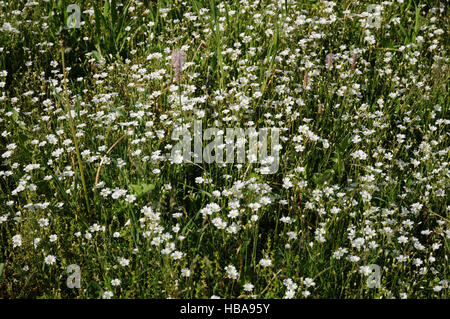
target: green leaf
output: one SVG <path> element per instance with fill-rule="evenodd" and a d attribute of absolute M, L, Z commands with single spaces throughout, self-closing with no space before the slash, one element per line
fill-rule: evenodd
<path fill-rule="evenodd" d="M 419 31 L 420 27 L 420 7 L 418 6 L 416 6 L 415 15 L 415 24 L 412 36 L 413 42 L 415 42 L 415 39 Z"/>
<path fill-rule="evenodd" d="M 155 185 L 154 184 L 150 184 L 143 183 L 139 184 L 131 184 L 130 187 L 135 195 L 138 197 L 139 197 L 155 189 Z"/>
<path fill-rule="evenodd" d="M 4 263 L 0 263 L 0 279 L 2 277 L 5 264 Z"/>
<path fill-rule="evenodd" d="M 97 52 L 97 50 L 93 50 L 92 53 L 92 54 L 97 61 L 101 60 L 103 57 L 99 49 Z"/>
<path fill-rule="evenodd" d="M 94 6 L 95 24 L 96 31 L 97 43 L 98 44 L 100 43 L 101 31 L 101 25 L 103 16 L 101 16 L 100 12 L 97 5 L 95 3 Z"/>
<path fill-rule="evenodd" d="M 91 281 L 88 285 L 86 290 L 89 297 L 94 298 L 99 298 L 102 289 L 100 285 L 94 281 Z"/>
<path fill-rule="evenodd" d="M 53 172 L 51 169 L 49 172 L 51 175 L 53 179 L 62 196 L 66 201 L 69 205 L 70 207 L 71 205 L 71 203 L 69 198 L 67 194 L 61 184 L 58 178 Z"/>
<path fill-rule="evenodd" d="M 105 3 L 103 11 L 103 16 L 106 18 L 104 19 L 108 19 L 110 14 L 110 2 L 109 0 L 105 0 Z"/>

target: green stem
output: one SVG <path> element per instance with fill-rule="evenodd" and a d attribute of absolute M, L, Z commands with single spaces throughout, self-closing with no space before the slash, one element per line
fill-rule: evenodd
<path fill-rule="evenodd" d="M 66 105 L 67 111 L 69 115 L 69 119 L 71 131 L 75 146 L 78 164 L 82 182 L 84 193 L 86 203 L 86 207 L 89 214 L 90 214 L 89 202 L 86 185 L 84 177 L 82 160 L 81 159 L 78 143 L 78 139 L 77 139 L 73 120 L 71 112 L 70 103 L 67 86 L 67 82 L 65 66 L 64 55 L 64 50 L 63 43 L 64 42 L 60 41 L 61 48 L 62 62 L 64 81 L 64 89 L 66 101 Z M 78 219 L 77 214 L 76 215 L 76 219 Z"/>

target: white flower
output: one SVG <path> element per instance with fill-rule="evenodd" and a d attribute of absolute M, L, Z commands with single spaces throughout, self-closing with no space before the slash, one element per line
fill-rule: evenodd
<path fill-rule="evenodd" d="M 289 189 L 289 188 L 293 187 L 293 183 L 291 181 L 289 177 L 285 177 L 283 180 L 283 186 L 285 189 Z"/>
<path fill-rule="evenodd" d="M 49 225 L 49 220 L 46 218 L 43 218 L 39 219 L 38 223 L 40 227 L 45 227 Z"/>
<path fill-rule="evenodd" d="M 358 262 L 360 259 L 360 257 L 352 255 L 348 257 L 348 260 L 352 262 Z"/>
<path fill-rule="evenodd" d="M 352 142 L 356 144 L 360 142 L 362 140 L 359 135 L 356 135 L 352 137 Z"/>
<path fill-rule="evenodd" d="M 13 248 L 18 247 L 20 247 L 22 244 L 22 238 L 20 234 L 18 234 L 12 237 L 13 247 Z"/>
<path fill-rule="evenodd" d="M 192 272 L 188 269 L 186 268 L 182 268 L 184 269 L 181 269 L 181 276 L 184 277 L 190 277 L 191 273 Z"/>
<path fill-rule="evenodd" d="M 313 279 L 309 278 L 305 278 L 303 281 L 303 283 L 306 287 L 310 288 L 309 287 L 315 286 L 315 281 L 314 283 Z"/>
<path fill-rule="evenodd" d="M 293 290 L 288 289 L 285 294 L 284 299 L 292 299 L 295 295 L 295 291 Z"/>
<path fill-rule="evenodd" d="M 135 201 L 136 200 L 136 196 L 134 195 L 126 195 L 125 201 L 131 203 Z"/>
<path fill-rule="evenodd" d="M 272 261 L 269 259 L 264 259 L 264 258 L 260 260 L 259 263 L 262 267 L 268 267 L 272 265 Z"/>
<path fill-rule="evenodd" d="M 287 290 L 289 290 L 293 291 L 297 290 L 298 286 L 291 278 L 288 278 L 283 280 L 283 284 L 286 286 Z"/>
<path fill-rule="evenodd" d="M 354 152 L 350 155 L 354 158 L 358 158 L 357 159 L 363 160 L 367 159 L 367 155 L 364 151 L 360 150 Z"/>
<path fill-rule="evenodd" d="M 120 265 L 124 267 L 129 265 L 129 259 L 123 258 L 124 257 L 119 257 L 118 260 Z"/>
<path fill-rule="evenodd" d="M 254 285 L 250 283 L 246 283 L 243 287 L 244 291 L 249 292 L 253 291 L 254 287 Z"/>
<path fill-rule="evenodd" d="M 354 247 L 358 249 L 356 250 L 360 250 L 362 246 L 366 243 L 365 242 L 364 238 L 359 237 L 359 238 L 354 239 L 352 242 L 352 247 Z"/>
<path fill-rule="evenodd" d="M 173 155 L 172 155 L 170 159 L 172 163 L 177 164 L 181 164 L 183 161 L 183 156 L 181 152 L 182 151 L 176 150 Z"/>
<path fill-rule="evenodd" d="M 365 276 L 369 276 L 372 272 L 372 271 L 371 267 L 367 266 L 360 266 L 359 271 L 359 272 Z"/>
<path fill-rule="evenodd" d="M 56 260 L 55 256 L 51 255 L 47 255 L 45 258 L 45 260 L 44 260 L 47 265 L 53 265 L 56 261 Z"/>
<path fill-rule="evenodd" d="M 237 279 L 239 277 L 239 273 L 233 265 L 230 265 L 225 267 L 226 275 L 227 273 L 228 278 L 235 279 Z"/>
<path fill-rule="evenodd" d="M 174 260 L 178 260 L 182 258 L 183 257 L 183 253 L 179 251 L 174 251 L 171 255 L 173 259 Z"/>
<path fill-rule="evenodd" d="M 9 158 L 13 153 L 13 151 L 7 151 L 2 154 L 2 158 Z"/>
<path fill-rule="evenodd" d="M 407 237 L 402 235 L 403 236 L 399 236 L 398 238 L 398 242 L 401 244 L 404 244 L 408 242 L 408 238 Z"/>
<path fill-rule="evenodd" d="M 436 292 L 440 292 L 441 291 L 443 287 L 438 285 L 438 286 L 433 287 L 433 290 Z"/>
<path fill-rule="evenodd" d="M 119 279 L 115 279 L 111 280 L 111 285 L 114 286 L 120 286 L 121 282 L 121 280 Z"/>
<path fill-rule="evenodd" d="M 233 209 L 231 210 L 230 210 L 227 216 L 228 217 L 232 219 L 233 219 L 239 216 L 239 211 L 237 209 Z"/>
<path fill-rule="evenodd" d="M 114 296 L 113 292 L 109 291 L 105 291 L 103 294 L 103 299 L 110 299 Z"/>
<path fill-rule="evenodd" d="M 219 229 L 225 229 L 227 225 L 227 223 L 223 221 L 220 217 L 217 217 L 212 220 L 213 225 Z"/>
<path fill-rule="evenodd" d="M 422 266 L 423 261 L 419 258 L 415 258 L 413 261 L 413 265 L 416 265 L 414 266 L 419 267 L 421 264 Z"/>
<path fill-rule="evenodd" d="M 39 244 L 41 240 L 41 238 L 35 238 L 33 241 L 34 248 L 36 248 Z"/>

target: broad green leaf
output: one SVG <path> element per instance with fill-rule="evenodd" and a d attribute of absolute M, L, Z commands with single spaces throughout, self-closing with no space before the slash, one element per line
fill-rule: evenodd
<path fill-rule="evenodd" d="M 131 184 L 130 187 L 135 195 L 138 197 L 139 197 L 151 191 L 155 188 L 155 186 L 154 184 L 150 184 L 142 183 L 140 184 Z"/>

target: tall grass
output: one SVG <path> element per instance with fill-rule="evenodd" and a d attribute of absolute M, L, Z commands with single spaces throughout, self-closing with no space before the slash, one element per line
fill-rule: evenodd
<path fill-rule="evenodd" d="M 11 298 L 379 298 L 448 298 L 448 149 L 448 80 L 447 5 L 442 1 L 394 1 L 380 5 L 381 28 L 373 28 L 368 23 L 373 16 L 366 2 L 344 1 L 113 1 L 85 1 L 75 1 L 81 11 L 80 28 L 67 28 L 69 1 L 16 1 L 0 6 L 0 296 Z M 169 156 L 177 141 L 171 140 L 172 132 L 186 126 L 192 133 L 194 120 L 201 120 L 204 128 L 281 128 L 280 169 L 274 174 L 261 174 L 261 164 L 248 161 L 242 164 L 172 163 Z M 81 266 L 81 289 L 71 289 L 66 285 L 68 265 Z M 380 288 L 369 288 L 370 265 L 381 266 Z"/>

